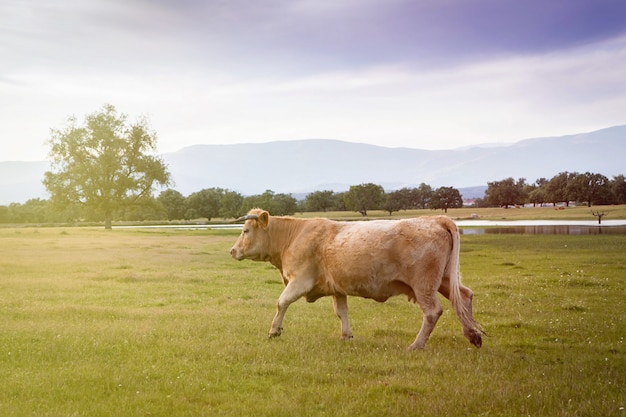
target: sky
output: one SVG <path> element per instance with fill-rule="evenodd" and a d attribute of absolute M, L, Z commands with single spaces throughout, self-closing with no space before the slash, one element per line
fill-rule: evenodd
<path fill-rule="evenodd" d="M 80 122 L 109 103 L 131 121 L 146 117 L 158 138 L 158 153 L 172 152 L 193 144 L 226 144 L 308 139 L 334 139 L 393 147 L 448 149 L 486 143 L 515 142 L 523 139 L 587 132 L 626 123 L 626 0 L 102 0 L 0 0 L 0 161 L 45 160 L 48 155 L 51 129 L 63 129 L 72 115 Z"/>

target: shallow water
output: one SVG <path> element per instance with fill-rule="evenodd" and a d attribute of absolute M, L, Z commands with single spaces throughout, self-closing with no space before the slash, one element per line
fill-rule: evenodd
<path fill-rule="evenodd" d="M 468 235 L 495 234 L 540 234 L 563 235 L 584 235 L 609 234 L 626 235 L 626 220 L 604 220 L 600 226 L 596 221 L 565 221 L 543 220 L 504 220 L 500 221 L 486 220 L 459 220 L 455 222 L 460 228 L 461 234 Z M 140 228 L 185 229 L 203 230 L 208 229 L 240 229 L 242 224 L 227 223 L 223 224 L 171 225 L 158 225 L 144 226 L 140 225 L 126 226 L 115 226 L 115 228 Z"/>
<path fill-rule="evenodd" d="M 520 226 L 502 227 L 498 226 L 492 227 L 480 227 L 476 228 L 460 227 L 461 234 L 466 235 L 499 234 L 531 234 L 554 235 L 597 235 L 601 234 L 612 235 L 626 235 L 626 226 L 589 226 L 567 225 L 555 225 L 551 226 Z"/>

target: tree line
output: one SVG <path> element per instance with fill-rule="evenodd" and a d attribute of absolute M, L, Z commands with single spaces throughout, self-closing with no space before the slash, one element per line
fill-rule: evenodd
<path fill-rule="evenodd" d="M 104 105 L 102 109 L 86 116 L 82 125 L 72 116 L 62 129 L 52 129 L 49 141 L 50 148 L 51 170 L 45 173 L 43 183 L 51 196 L 50 200 L 32 199 L 23 204 L 16 203 L 0 207 L 0 223 L 72 223 L 80 221 L 104 222 L 106 228 L 111 228 L 112 221 L 156 221 L 160 220 L 227 219 L 237 217 L 257 206 L 266 209 L 275 215 L 290 215 L 296 212 L 355 211 L 366 217 L 369 210 L 384 210 L 391 214 L 400 210 L 419 209 L 447 210 L 464 206 L 460 191 L 453 187 L 441 187 L 434 189 L 423 182 L 417 187 L 386 192 L 382 186 L 372 183 L 353 185 L 345 193 L 328 190 L 311 192 L 300 202 L 291 195 L 267 190 L 260 195 L 244 196 L 235 191 L 216 187 L 203 189 L 186 196 L 171 188 L 171 177 L 163 160 L 156 155 L 156 136 L 145 118 L 130 123 L 126 115 L 118 113 L 112 105 Z M 623 174 L 610 180 L 602 174 L 561 172 L 550 180 L 543 178 L 529 185 L 524 178 L 516 180 L 509 178 L 488 183 L 485 198 L 475 201 L 478 206 L 509 207 L 513 205 L 582 202 L 590 206 L 597 204 L 626 204 L 626 185 Z M 158 188 L 165 190 L 155 197 Z"/>
<path fill-rule="evenodd" d="M 136 221 L 225 220 L 238 217 L 257 207 L 265 208 L 274 215 L 291 215 L 297 212 L 318 211 L 355 211 L 366 217 L 369 210 L 385 210 L 391 214 L 396 211 L 417 208 L 444 209 L 461 207 L 463 203 L 460 192 L 452 187 L 442 187 L 435 190 L 425 184 L 417 188 L 406 188 L 386 193 L 381 185 L 370 183 L 351 186 L 347 192 L 335 192 L 331 190 L 317 191 L 308 194 L 301 202 L 290 194 L 280 193 L 268 190 L 259 195 L 245 196 L 235 191 L 216 187 L 204 189 L 185 196 L 174 189 L 167 189 L 159 193 L 158 197 L 147 196 L 132 204 L 120 203 L 117 208 L 106 213 L 94 206 L 77 204 L 56 205 L 54 200 L 32 199 L 23 204 L 13 203 L 8 206 L 0 206 L 0 223 L 50 223 L 99 222 L 106 221 L 107 216 L 114 221 Z M 107 207 L 116 205 L 110 203 Z"/>
<path fill-rule="evenodd" d="M 245 196 L 238 192 L 217 187 L 203 189 L 185 196 L 174 189 L 168 188 L 155 196 L 148 196 L 133 204 L 120 204 L 112 214 L 112 218 L 117 221 L 143 221 L 224 220 L 238 217 L 246 213 L 252 208 L 261 207 L 276 215 L 290 215 L 299 212 L 355 211 L 366 217 L 369 210 L 384 210 L 390 214 L 404 210 L 419 209 L 444 210 L 463 207 L 464 202 L 459 190 L 453 187 L 434 188 L 424 183 L 416 187 L 408 187 L 386 192 L 381 185 L 369 183 L 350 186 L 347 192 L 335 192 L 331 190 L 313 191 L 300 201 L 291 195 L 267 190 L 260 195 Z M 529 185 L 523 177 L 517 180 L 510 178 L 488 183 L 484 198 L 475 200 L 472 205 L 476 207 L 507 207 L 529 205 L 568 205 L 572 202 L 589 206 L 597 205 L 626 204 L 626 181 L 623 174 L 609 179 L 602 174 L 562 172 L 550 179 L 540 179 Z M 51 200 L 32 199 L 23 204 L 13 203 L 8 206 L 0 206 L 0 223 L 73 223 L 78 221 L 101 222 L 105 220 L 103 212 L 92 207 L 77 204 L 60 207 Z"/>
<path fill-rule="evenodd" d="M 603 174 L 587 172 L 583 173 L 573 172 L 562 172 L 549 179 L 541 178 L 529 185 L 523 177 L 517 180 L 510 178 L 499 181 L 489 182 L 484 199 L 476 200 L 476 206 L 491 207 L 503 207 L 518 206 L 528 204 L 535 206 L 549 204 L 555 206 L 560 203 L 568 206 L 572 202 L 589 206 L 600 205 L 626 204 L 626 182 L 623 173 L 610 179 Z"/>

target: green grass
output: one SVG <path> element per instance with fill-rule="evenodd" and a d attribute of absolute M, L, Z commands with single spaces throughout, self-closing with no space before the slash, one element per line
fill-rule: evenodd
<path fill-rule="evenodd" d="M 422 416 L 625 416 L 626 366 L 625 341 L 626 237 L 613 235 L 562 236 L 548 235 L 462 235 L 461 263 L 465 283 L 475 291 L 475 315 L 489 334 L 480 350 L 470 347 L 447 301 L 443 301 L 445 311 L 424 351 L 406 352 L 422 322 L 418 307 L 399 297 L 382 304 L 357 298 L 349 298 L 354 340 L 345 343 L 339 340 L 340 326 L 328 297 L 311 305 L 299 300 L 287 313 L 284 333 L 279 339 L 267 340 L 267 333 L 282 286 L 278 273 L 269 264 L 231 261 L 228 250 L 236 238 L 237 231 L 145 231 L 74 228 L 0 229 L 0 416 L 242 416 L 322 416 Z"/>

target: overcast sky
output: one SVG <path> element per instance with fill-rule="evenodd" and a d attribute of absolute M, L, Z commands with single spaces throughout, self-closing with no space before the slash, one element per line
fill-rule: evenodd
<path fill-rule="evenodd" d="M 132 120 L 146 115 L 159 138 L 159 152 L 171 152 L 192 144 L 224 144 L 317 138 L 336 139 L 395 147 L 446 149 L 488 142 L 511 142 L 527 138 L 585 132 L 626 123 L 626 0 L 120 0 L 0 0 L 0 161 L 46 159 L 51 128 L 63 128 L 70 115 L 80 120 L 110 103 Z"/>

